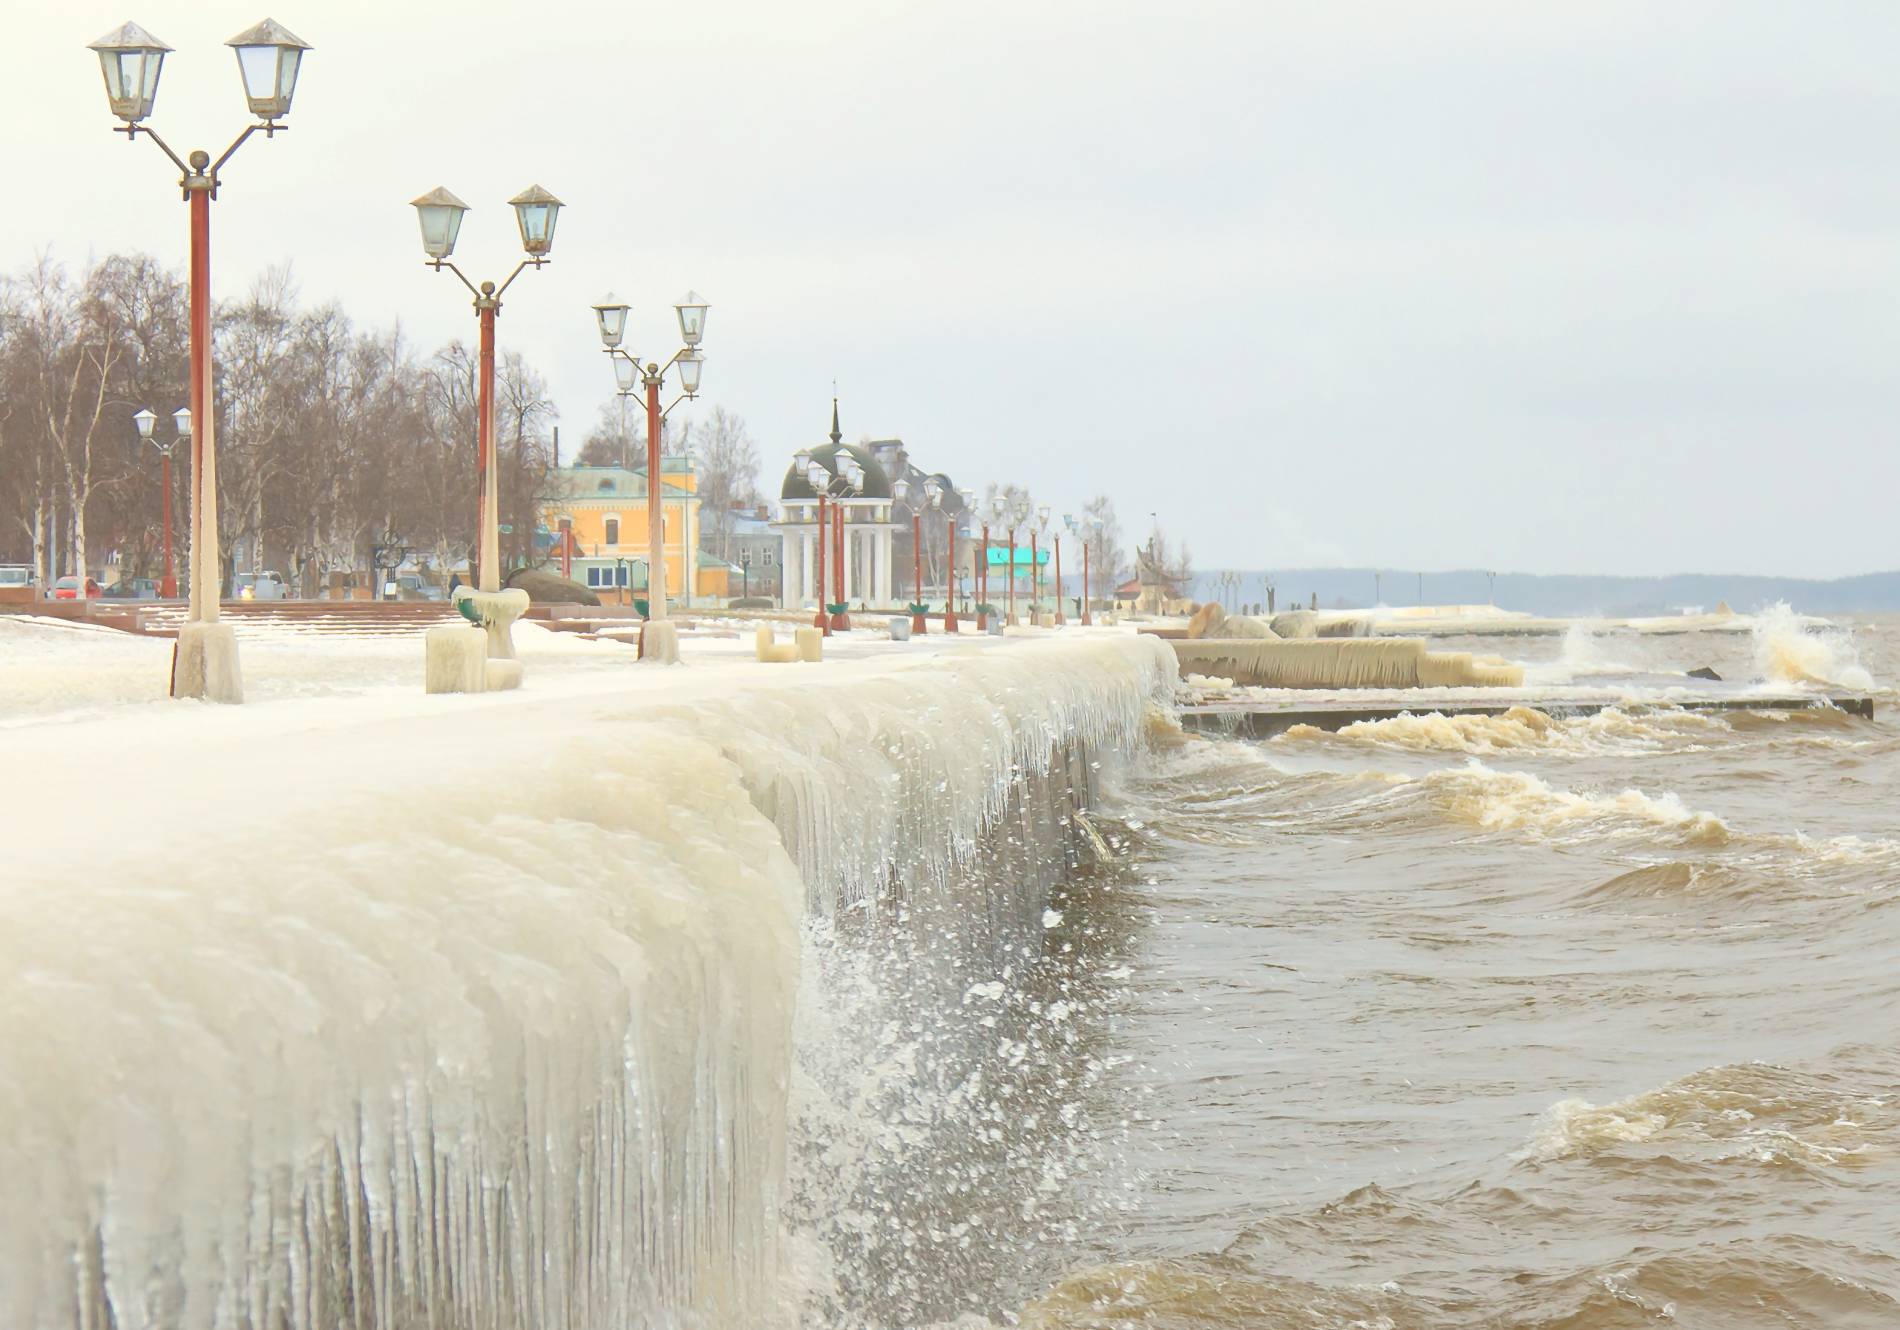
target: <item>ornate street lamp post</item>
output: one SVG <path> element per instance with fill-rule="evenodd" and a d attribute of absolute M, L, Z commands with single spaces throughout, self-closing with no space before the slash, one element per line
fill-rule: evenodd
<path fill-rule="evenodd" d="M 703 336 L 708 302 L 691 290 L 674 304 L 682 345 L 666 363 L 646 362 L 622 347 L 631 306 L 618 301 L 610 294 L 593 307 L 603 348 L 615 364 L 615 372 L 623 392 L 630 390 L 636 376 L 645 389 L 647 413 L 648 620 L 666 619 L 667 580 L 664 544 L 663 488 L 661 477 L 661 435 L 664 418 L 681 402 L 695 398 L 700 388 L 704 357 L 698 348 Z M 681 395 L 662 410 L 660 394 L 666 370 L 677 368 Z M 682 505 L 681 541 L 684 553 L 690 536 L 686 505 Z M 683 594 L 689 601 L 694 588 L 683 582 Z"/>
<path fill-rule="evenodd" d="M 235 52 L 250 113 L 256 117 L 214 162 L 207 151 L 193 150 L 183 159 L 144 121 L 152 113 L 164 58 L 171 48 L 130 21 L 89 46 L 99 57 L 111 113 L 125 123 L 114 128 L 131 139 L 146 134 L 177 168 L 190 219 L 190 411 L 199 424 L 192 445 L 190 524 L 189 607 L 174 657 L 171 694 L 234 703 L 243 701 L 236 641 L 228 626 L 219 625 L 220 567 L 217 514 L 215 422 L 212 410 L 212 352 L 209 254 L 211 201 L 215 199 L 223 167 L 253 133 L 262 130 L 269 139 L 288 128 L 279 122 L 290 110 L 302 57 L 310 47 L 273 20 L 267 19 L 226 42 Z"/>
<path fill-rule="evenodd" d="M 922 518 L 924 503 L 913 503 L 910 499 L 910 483 L 900 477 L 891 485 L 894 502 L 908 508 L 913 518 L 913 591 L 911 607 L 911 631 L 914 637 L 927 634 L 927 604 L 924 600 L 921 576 Z M 925 481 L 923 486 L 925 503 L 941 505 L 941 487 L 934 478 Z"/>
<path fill-rule="evenodd" d="M 173 556 L 172 471 L 172 453 L 180 443 L 188 444 L 192 435 L 191 412 L 189 408 L 180 408 L 174 414 L 175 438 L 168 442 L 160 442 L 153 434 L 157 416 L 148 409 L 143 408 L 132 417 L 141 440 L 154 445 L 162 460 L 162 518 L 163 572 L 159 592 L 161 598 L 172 599 L 177 595 Z"/>
<path fill-rule="evenodd" d="M 1032 623 L 1040 612 L 1040 565 L 1037 541 L 1039 534 L 1047 533 L 1050 510 L 1048 505 L 1042 505 L 1036 510 L 1037 522 L 1031 531 L 1032 557 L 1032 582 L 1031 609 Z M 1060 586 L 1057 589 L 1059 605 Z"/>
<path fill-rule="evenodd" d="M 845 508 L 841 500 L 848 494 L 863 494 L 867 474 L 860 463 L 840 450 L 832 455 L 837 472 L 816 459 L 807 461 L 806 476 L 808 485 L 819 497 L 819 610 L 816 625 L 826 632 L 847 631 L 851 628 L 844 590 L 844 560 Z M 836 608 L 826 617 L 823 582 L 824 566 L 824 543 L 828 536 L 833 541 L 832 560 Z M 825 524 L 825 499 L 831 496 L 832 528 L 828 533 Z"/>
<path fill-rule="evenodd" d="M 1085 517 L 1079 521 L 1073 516 L 1065 515 L 1064 522 L 1081 544 L 1084 561 L 1080 624 L 1085 627 L 1091 625 L 1090 559 L 1093 537 L 1102 527 L 1102 520 L 1098 517 Z"/>
<path fill-rule="evenodd" d="M 1018 620 L 1014 606 L 1016 586 L 1016 538 L 1017 530 L 1024 516 L 1001 495 L 996 495 L 991 503 L 999 521 L 1006 524 L 1008 533 L 1007 602 L 1005 622 L 1006 626 L 1017 626 Z"/>
<path fill-rule="evenodd" d="M 479 327 L 477 488 L 478 492 L 476 546 L 472 561 L 477 590 L 488 594 L 500 591 L 498 475 L 495 424 L 495 389 L 496 367 L 495 325 L 505 291 L 523 270 L 547 265 L 562 202 L 536 184 L 509 201 L 515 212 L 523 250 L 527 255 L 500 286 L 486 280 L 477 287 L 450 261 L 468 205 L 445 188 L 440 187 L 414 200 L 428 267 L 453 272 L 473 296 Z"/>

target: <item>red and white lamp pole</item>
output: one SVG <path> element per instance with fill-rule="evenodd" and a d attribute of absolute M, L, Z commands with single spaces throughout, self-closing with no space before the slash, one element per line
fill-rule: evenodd
<path fill-rule="evenodd" d="M 1085 517 L 1079 522 L 1072 516 L 1065 515 L 1064 522 L 1081 543 L 1084 557 L 1083 580 L 1083 591 L 1080 622 L 1083 627 L 1091 626 L 1090 558 L 1092 545 L 1104 526 L 1101 517 Z M 1058 564 L 1058 582 L 1060 577 Z"/>
<path fill-rule="evenodd" d="M 192 435 L 192 415 L 189 408 L 181 408 L 173 414 L 176 437 L 169 443 L 159 443 L 154 433 L 156 414 L 143 408 L 132 417 L 143 442 L 152 443 L 162 458 L 162 521 L 163 573 L 159 586 L 159 595 L 167 600 L 177 596 L 173 554 L 173 498 L 172 453 L 180 443 L 189 443 Z"/>
<path fill-rule="evenodd" d="M 922 517 L 924 505 L 910 502 L 910 482 L 901 478 L 891 483 L 894 502 L 910 509 L 913 521 L 913 583 L 911 631 L 914 636 L 927 635 L 927 608 L 923 596 L 921 548 L 922 544 Z M 941 483 L 932 477 L 926 479 L 923 485 L 924 498 L 929 506 L 940 507 L 942 500 Z"/>
<path fill-rule="evenodd" d="M 495 423 L 496 323 L 504 293 L 524 269 L 546 266 L 562 202 L 536 184 L 512 199 L 523 249 L 527 255 L 500 286 L 486 280 L 477 287 L 450 261 L 468 205 L 444 188 L 438 188 L 412 201 L 417 210 L 427 265 L 439 271 L 447 267 L 473 295 L 479 325 L 476 541 L 471 560 L 476 589 L 489 594 L 500 590 L 498 475 Z"/>
<path fill-rule="evenodd" d="M 620 391 L 629 392 L 636 376 L 644 388 L 647 413 L 648 621 L 667 619 L 668 578 L 666 569 L 661 446 L 664 420 L 679 403 L 697 398 L 705 359 L 700 349 L 709 303 L 691 290 L 673 304 L 683 346 L 665 363 L 649 362 L 622 348 L 630 307 L 610 295 L 594 306 L 602 347 L 613 360 Z M 680 529 L 683 564 L 682 596 L 689 604 L 695 589 L 690 584 L 692 562 L 689 542 L 692 538 L 689 506 L 682 501 Z M 681 394 L 663 408 L 659 399 L 667 370 L 676 368 Z"/>
<path fill-rule="evenodd" d="M 955 610 L 958 581 L 957 550 L 957 512 L 947 510 L 946 521 L 946 605 L 944 617 L 944 632 L 956 634 L 959 630 L 959 623 Z M 965 490 L 955 492 L 964 511 L 969 511 L 972 503 L 971 493 Z"/>
<path fill-rule="evenodd" d="M 188 614 L 173 661 L 172 694 L 233 703 L 243 701 L 236 643 L 228 627 L 218 625 L 221 570 L 218 539 L 209 252 L 211 203 L 216 196 L 222 168 L 253 133 L 262 130 L 268 138 L 288 128 L 279 122 L 290 110 L 302 57 L 310 46 L 268 18 L 225 43 L 235 51 L 250 113 L 257 117 L 214 162 L 207 151 L 195 150 L 182 159 L 153 129 L 140 123 L 152 113 L 164 57 L 172 49 L 130 21 L 91 45 L 100 61 L 111 112 L 125 123 L 115 128 L 132 139 L 146 134 L 180 171 L 180 190 L 189 206 L 190 266 L 189 302 L 190 366 L 189 408 L 198 423 L 192 446 Z"/>
<path fill-rule="evenodd" d="M 817 589 L 819 604 L 814 623 L 828 634 L 835 631 L 848 631 L 851 627 L 844 591 L 844 562 L 845 508 L 841 500 L 850 495 L 864 493 L 866 473 L 858 461 L 840 447 L 834 447 L 830 465 L 815 458 L 809 450 L 801 449 L 794 454 L 794 465 L 802 468 L 807 484 L 818 500 L 818 538 Z M 825 577 L 825 542 L 832 541 L 833 604 L 840 607 L 827 615 Z M 829 504 L 830 521 L 827 525 L 827 497 L 833 501 Z"/>

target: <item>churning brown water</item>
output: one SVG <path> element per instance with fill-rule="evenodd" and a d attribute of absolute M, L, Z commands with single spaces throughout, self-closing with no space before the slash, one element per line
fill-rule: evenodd
<path fill-rule="evenodd" d="M 1719 1327 L 1900 1327 L 1900 728 L 1886 690 L 1874 723 L 1830 713 L 1712 717 L 1635 709 L 1570 721 L 1529 710 L 1493 720 L 1409 719 L 1259 742 L 1183 738 L 1140 767 L 1117 797 L 1135 852 L 1128 875 L 1078 891 L 1065 924 L 1107 998 L 1085 1052 L 1103 1071 L 1086 1105 L 1115 1177 L 1075 1221 L 998 1248 L 985 1315 L 1038 1327 L 1508 1327 L 1597 1330 L 1665 1324 Z M 1714 667 L 1730 680 L 1761 673 L 1749 638 L 1618 636 L 1591 643 L 1607 671 Z M 1858 620 L 1849 650 L 1881 685 L 1900 678 L 1900 620 Z M 1513 643 L 1508 653 L 1536 663 L 1578 643 Z M 1495 652 L 1496 641 L 1446 645 Z"/>

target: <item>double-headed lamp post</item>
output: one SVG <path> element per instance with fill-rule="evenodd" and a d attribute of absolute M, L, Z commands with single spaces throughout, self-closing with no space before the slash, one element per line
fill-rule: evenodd
<path fill-rule="evenodd" d="M 515 211 L 522 247 L 527 255 L 500 286 L 486 280 L 477 287 L 450 261 L 468 205 L 448 190 L 440 187 L 414 200 L 428 267 L 451 270 L 473 296 L 479 325 L 477 479 L 478 498 L 475 567 L 476 590 L 488 593 L 500 591 L 499 518 L 495 415 L 495 324 L 505 291 L 524 269 L 546 266 L 562 202 L 536 184 L 509 201 Z"/>
<path fill-rule="evenodd" d="M 927 606 L 923 598 L 921 550 L 922 546 L 922 514 L 926 506 L 940 507 L 942 499 L 941 484 L 932 477 L 924 481 L 920 501 L 913 502 L 911 498 L 911 485 L 907 480 L 900 478 L 892 483 L 893 500 L 910 511 L 913 521 L 913 590 L 911 608 L 911 632 L 918 637 L 927 633 Z"/>
<path fill-rule="evenodd" d="M 690 291 L 674 304 L 683 347 L 663 365 L 657 362 L 642 363 L 638 356 L 623 348 L 630 306 L 609 295 L 593 307 L 603 348 L 613 361 L 621 393 L 629 392 L 636 378 L 645 387 L 647 412 L 648 619 L 666 619 L 667 578 L 665 565 L 661 439 L 663 419 L 683 401 L 694 399 L 699 391 L 704 357 L 699 349 L 709 304 L 695 292 Z M 677 368 L 681 395 L 662 409 L 660 395 L 666 370 Z M 691 537 L 687 507 L 682 503 L 681 539 L 683 554 Z M 689 603 L 694 589 L 683 582 L 683 592 Z"/>
<path fill-rule="evenodd" d="M 1037 521 L 1031 532 L 1032 554 L 1032 576 L 1031 617 L 1033 623 L 1040 612 L 1040 567 L 1038 545 L 1038 536 L 1049 531 L 1050 508 L 1046 504 L 1038 507 L 1036 511 Z M 1059 603 L 1060 589 L 1058 584 L 1057 593 Z"/>
<path fill-rule="evenodd" d="M 840 500 L 851 494 L 863 494 L 867 475 L 856 458 L 840 450 L 832 456 L 838 470 L 833 470 L 801 449 L 795 456 L 795 462 L 803 461 L 808 485 L 818 497 L 819 543 L 819 605 L 815 625 L 826 632 L 848 631 L 851 627 L 844 589 L 845 532 L 845 508 Z M 823 584 L 824 564 L 824 543 L 829 533 L 832 543 L 833 582 L 836 598 L 832 603 L 839 607 L 827 617 Z M 826 498 L 831 497 L 831 532 L 826 531 Z"/>
<path fill-rule="evenodd" d="M 1093 537 L 1099 533 L 1103 525 L 1102 518 L 1085 516 L 1080 521 L 1072 515 L 1064 515 L 1064 523 L 1081 544 L 1084 560 L 1080 624 L 1085 627 L 1091 626 L 1090 598 L 1090 559 Z"/>
<path fill-rule="evenodd" d="M 946 601 L 943 619 L 944 633 L 956 633 L 958 629 L 954 606 L 956 566 L 955 514 L 945 508 L 946 492 L 938 481 L 933 478 L 926 482 L 926 493 L 932 508 L 946 512 L 946 540 L 945 582 L 944 586 Z"/>
<path fill-rule="evenodd" d="M 130 21 L 91 45 L 99 57 L 111 112 L 125 123 L 114 128 L 132 140 L 144 133 L 181 172 L 180 186 L 190 214 L 190 410 L 199 423 L 192 449 L 190 520 L 189 608 L 173 663 L 172 694 L 230 702 L 243 700 L 236 645 L 228 629 L 217 629 L 220 590 L 214 418 L 211 408 L 213 379 L 209 255 L 211 201 L 216 198 L 222 168 L 253 133 L 262 130 L 268 139 L 288 128 L 280 122 L 290 110 L 303 54 L 310 46 L 268 18 L 225 43 L 234 49 L 250 113 L 256 117 L 214 162 L 208 151 L 194 150 L 182 159 L 144 120 L 152 114 L 164 56 L 172 49 Z"/>
<path fill-rule="evenodd" d="M 175 598 L 177 594 L 173 557 L 172 472 L 172 452 L 181 443 L 188 443 L 192 436 L 192 414 L 189 408 L 179 408 L 173 416 L 176 435 L 170 442 L 159 442 L 154 433 L 157 416 L 148 408 L 142 408 L 132 416 L 141 440 L 154 446 L 160 455 L 162 463 L 162 518 L 163 574 L 160 584 L 160 596 L 167 599 Z"/>

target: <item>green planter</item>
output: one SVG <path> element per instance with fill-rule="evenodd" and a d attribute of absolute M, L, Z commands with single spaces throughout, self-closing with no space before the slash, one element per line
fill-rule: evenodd
<path fill-rule="evenodd" d="M 649 607 L 649 601 L 644 598 L 635 598 L 632 602 L 637 614 L 643 618 L 650 618 Z"/>
<path fill-rule="evenodd" d="M 926 603 L 910 603 L 908 607 L 908 611 L 912 616 L 927 615 L 930 611 L 930 606 Z"/>
<path fill-rule="evenodd" d="M 842 615 L 848 613 L 848 604 L 844 602 L 837 603 L 828 603 L 826 607 L 828 613 L 835 615 Z"/>

